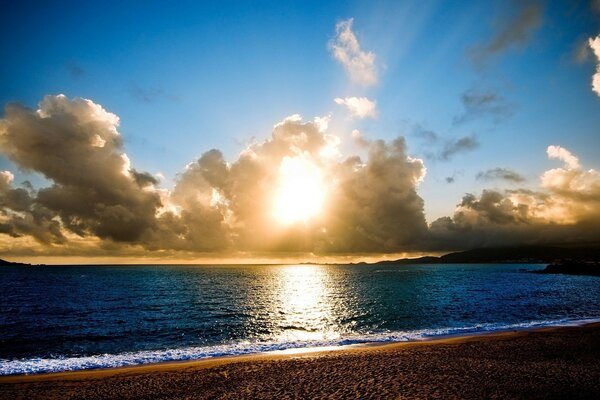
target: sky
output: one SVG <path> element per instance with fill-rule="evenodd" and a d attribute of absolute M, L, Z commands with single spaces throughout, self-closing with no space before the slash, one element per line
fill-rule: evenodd
<path fill-rule="evenodd" d="M 90 260 L 188 260 L 367 260 L 505 245 L 596 243 L 600 227 L 600 37 L 600 1 L 529 1 L 217 2 L 78 2 L 32 2 L 5 4 L 0 20 L 2 61 L 0 73 L 0 257 L 24 261 L 75 262 Z"/>

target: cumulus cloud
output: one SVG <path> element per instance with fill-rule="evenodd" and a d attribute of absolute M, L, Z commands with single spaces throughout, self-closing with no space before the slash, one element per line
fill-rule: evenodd
<path fill-rule="evenodd" d="M 480 196 L 466 194 L 452 216 L 438 219 L 428 226 L 425 219 L 423 201 L 416 190 L 427 172 L 423 161 L 409 155 L 402 136 L 392 141 L 366 140 L 356 131 L 351 135 L 365 151 L 366 157 L 340 155 L 340 138 L 328 133 L 324 117 L 305 122 L 298 114 L 291 116 L 276 124 L 267 139 L 247 146 L 233 161 L 228 161 L 218 149 L 209 150 L 188 165 L 176 178 L 172 190 L 163 189 L 155 175 L 135 169 L 123 149 L 118 117 L 92 101 L 59 96 L 46 96 L 35 110 L 16 104 L 8 105 L 0 125 L 0 151 L 22 170 L 39 172 L 49 181 L 48 187 L 36 188 L 27 183 L 15 187 L 12 172 L 0 170 L 0 242 L 4 251 L 68 255 L 119 254 L 184 254 L 191 257 L 201 254 L 226 255 L 289 254 L 338 255 L 453 249 L 506 244 L 524 244 L 590 240 L 600 234 L 600 174 L 592 169 L 584 169 L 575 155 L 560 146 L 548 146 L 548 156 L 564 164 L 541 174 L 539 191 L 520 189 L 503 191 L 485 190 Z M 300 200 L 318 203 L 319 208 L 311 211 L 310 218 L 284 219 L 274 211 L 281 209 L 286 213 L 290 203 L 301 204 L 293 197 L 279 195 L 291 182 L 294 196 L 312 190 L 315 197 Z M 450 155 L 473 146 L 472 142 L 458 139 L 444 149 Z M 481 177 L 519 180 L 510 170 L 495 169 Z M 313 180 L 303 187 L 306 179 Z"/>
<path fill-rule="evenodd" d="M 542 7 L 539 2 L 524 1 L 520 2 L 516 2 L 511 17 L 499 24 L 498 28 L 491 38 L 472 49 L 470 55 L 473 62 L 477 65 L 481 66 L 497 55 L 505 51 L 509 48 L 515 46 L 524 47 L 528 42 L 533 32 L 541 25 L 542 19 Z"/>
<path fill-rule="evenodd" d="M 500 180 L 504 180 L 515 183 L 520 183 L 525 181 L 525 178 L 517 172 L 507 169 L 498 167 L 477 173 L 476 179 L 485 181 Z"/>
<path fill-rule="evenodd" d="M 596 71 L 592 78 L 592 90 L 600 97 L 600 34 L 594 38 L 589 38 L 588 43 L 590 48 L 593 52 L 597 60 Z"/>
<path fill-rule="evenodd" d="M 32 191 L 27 188 L 13 188 L 12 183 L 14 178 L 13 174 L 8 171 L 0 171 L 0 233 L 6 234 L 13 238 L 18 238 L 24 236 L 30 236 L 40 243 L 45 244 L 60 244 L 66 241 L 60 229 L 60 225 L 58 221 L 54 219 L 53 213 L 40 204 L 36 204 Z"/>
<path fill-rule="evenodd" d="M 558 159 L 565 162 L 569 169 L 577 169 L 580 167 L 579 163 L 579 159 L 571 153 L 571 152 L 564 148 L 559 146 L 552 145 L 547 147 L 547 154 L 549 158 L 554 159 Z"/>
<path fill-rule="evenodd" d="M 355 144 L 359 147 L 364 148 L 368 148 L 370 144 L 370 141 L 364 137 L 364 136 L 359 130 L 355 129 L 351 132 L 351 136 Z"/>
<path fill-rule="evenodd" d="M 462 94 L 461 99 L 464 108 L 464 112 L 460 115 L 454 118 L 454 124 L 460 124 L 477 118 L 486 117 L 491 117 L 494 122 L 499 122 L 511 116 L 515 110 L 515 105 L 510 103 L 503 97 L 497 93 L 491 90 L 483 90 L 479 88 L 473 88 Z"/>
<path fill-rule="evenodd" d="M 344 98 L 335 98 L 334 100 L 336 104 L 341 105 L 346 107 L 347 109 L 353 116 L 361 119 L 366 118 L 374 118 L 377 116 L 376 103 L 375 101 L 370 100 L 366 97 L 348 97 Z"/>
<path fill-rule="evenodd" d="M 540 190 L 536 191 L 525 189 L 509 190 L 502 192 L 485 189 L 479 197 L 472 194 L 466 194 L 458 205 L 453 216 L 438 219 L 431 224 L 429 232 L 434 247 L 459 248 L 471 248 L 485 246 L 540 244 L 581 244 L 596 242 L 600 231 L 600 174 L 592 169 L 586 170 L 581 167 L 576 157 L 565 149 L 558 146 L 549 146 L 547 152 L 550 158 L 555 158 L 565 162 L 563 167 L 545 171 L 540 178 Z"/>
<path fill-rule="evenodd" d="M 150 173 L 136 170 L 123 150 L 118 117 L 90 100 L 58 96 L 46 96 L 36 110 L 17 104 L 7 105 L 4 118 L 0 120 L 0 151 L 22 170 L 40 172 L 50 182 L 49 186 L 35 190 L 30 186 L 14 188 L 12 173 L 5 171 L 0 173 L 0 232 L 12 243 L 32 238 L 44 249 L 60 249 L 64 252 L 123 251 L 134 248 L 161 252 L 177 251 L 189 254 L 289 253 L 298 252 L 319 254 L 400 251 L 415 246 L 427 231 L 422 200 L 415 189 L 426 173 L 423 161 L 408 156 L 404 140 L 399 138 L 391 142 L 361 140 L 362 146 L 368 151 L 365 159 L 353 155 L 344 158 L 339 152 L 340 138 L 327 133 L 326 117 L 304 122 L 299 115 L 290 116 L 274 126 L 270 137 L 243 150 L 235 160 L 228 162 L 220 151 L 215 149 L 206 152 L 178 175 L 173 190 L 162 189 L 156 177 Z M 279 206 L 277 192 L 281 189 L 284 166 L 297 162 L 316 171 L 322 188 L 322 210 L 309 220 L 283 224 L 272 211 Z"/>
<path fill-rule="evenodd" d="M 200 160 L 209 156 L 213 161 L 201 169 L 195 164 L 181 175 L 180 181 L 190 181 L 188 188 L 182 191 L 193 198 L 208 198 L 210 191 L 215 190 L 219 193 L 220 212 L 233 248 L 244 251 L 272 251 L 330 253 L 389 251 L 410 245 L 426 230 L 422 199 L 416 194 L 416 186 L 425 172 L 422 161 L 407 157 L 404 140 L 399 139 L 391 143 L 375 141 L 368 144 L 368 156 L 366 160 L 353 156 L 341 160 L 327 156 L 330 152 L 322 150 L 330 146 L 337 146 L 340 142 L 320 130 L 315 122 L 303 122 L 299 116 L 292 116 L 275 125 L 272 136 L 264 142 L 251 145 L 241 153 L 238 159 L 230 164 L 226 164 L 219 152 L 206 153 Z M 297 159 L 319 169 L 323 180 L 328 183 L 322 212 L 307 224 L 279 225 L 273 214 L 276 198 L 274 189 L 278 187 L 282 162 Z M 411 230 L 402 229 L 409 226 Z"/>
<path fill-rule="evenodd" d="M 343 21 L 336 24 L 336 36 L 329 44 L 330 49 L 334 58 L 343 66 L 350 79 L 354 82 L 366 86 L 370 86 L 377 83 L 377 70 L 375 64 L 375 53 L 363 50 L 355 34 L 352 30 L 353 19 L 351 18 Z"/>
<path fill-rule="evenodd" d="M 122 150 L 122 140 L 117 130 L 119 121 L 118 117 L 89 100 L 81 99 L 70 100 L 62 95 L 45 97 L 36 111 L 17 104 L 9 104 L 5 110 L 5 118 L 0 121 L 0 151 L 23 170 L 39 172 L 54 184 L 37 192 L 32 206 L 39 212 L 47 210 L 52 216 L 51 221 L 59 221 L 65 229 L 81 236 L 90 234 L 117 241 L 134 241 L 139 239 L 143 232 L 152 226 L 156 209 L 160 206 L 160 199 L 153 190 L 153 181 L 130 167 L 128 158 Z"/>

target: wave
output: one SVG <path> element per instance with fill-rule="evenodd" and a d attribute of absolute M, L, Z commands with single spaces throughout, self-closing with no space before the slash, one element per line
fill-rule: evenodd
<path fill-rule="evenodd" d="M 198 360 L 213 357 L 243 355 L 258 353 L 273 352 L 297 349 L 339 348 L 343 346 L 373 343 L 384 343 L 417 341 L 449 336 L 453 336 L 513 330 L 523 330 L 546 327 L 559 326 L 575 326 L 589 323 L 600 322 L 600 318 L 574 320 L 564 319 L 557 320 L 535 321 L 507 324 L 480 324 L 469 326 L 375 333 L 360 335 L 353 335 L 337 339 L 314 341 L 291 341 L 287 342 L 275 341 L 271 342 L 263 341 L 259 342 L 245 341 L 221 345 L 190 347 L 174 349 L 154 350 L 70 357 L 17 359 L 13 360 L 0 359 L 0 375 L 32 374 L 130 366 L 162 362 Z"/>

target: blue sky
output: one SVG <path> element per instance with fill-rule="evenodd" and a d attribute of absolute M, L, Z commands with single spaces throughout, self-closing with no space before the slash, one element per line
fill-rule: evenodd
<path fill-rule="evenodd" d="M 472 179 L 477 170 L 500 166 L 513 168 L 534 179 L 547 165 L 545 147 L 557 143 L 572 150 L 590 167 L 598 167 L 600 106 L 598 97 L 589 90 L 593 64 L 576 64 L 573 54 L 577 41 L 592 34 L 598 23 L 583 3 L 578 9 L 568 3 L 553 2 L 545 7 L 542 25 L 525 45 L 511 47 L 499 54 L 481 71 L 469 63 L 468 50 L 494 34 L 494 25 L 510 14 L 509 4 L 493 2 L 256 2 L 179 2 L 171 4 L 153 1 L 141 6 L 111 2 L 67 2 L 11 5 L 2 18 L 3 41 L 2 54 L 7 54 L 0 68 L 0 102 L 20 101 L 34 108 L 44 95 L 63 93 L 70 97 L 90 98 L 119 116 L 128 154 L 137 168 L 165 174 L 167 187 L 183 166 L 214 146 L 233 158 L 250 139 L 268 137 L 273 124 L 296 112 L 307 119 L 337 111 L 333 97 L 365 95 L 378 101 L 379 116 L 376 120 L 354 124 L 370 137 L 387 139 L 406 134 L 411 154 L 423 156 L 419 142 L 410 136 L 412 125 L 418 124 L 444 136 L 477 135 L 482 147 L 446 162 L 427 162 L 428 176 L 420 189 L 432 218 L 448 213 L 464 192 L 479 190 L 482 183 Z M 347 18 L 354 18 L 354 28 L 364 48 L 374 52 L 382 75 L 377 87 L 365 89 L 348 83 L 341 66 L 332 59 L 326 43 L 335 35 L 335 23 Z M 461 113 L 460 94 L 476 86 L 496 90 L 517 108 L 513 116 L 497 124 L 485 117 L 456 128 L 451 120 Z M 455 184 L 445 184 L 444 177 L 456 175 Z"/>
<path fill-rule="evenodd" d="M 18 102 L 34 109 L 44 96 L 63 93 L 69 98 L 88 98 L 119 117 L 126 152 L 136 169 L 164 175 L 161 187 L 172 188 L 178 172 L 206 151 L 217 147 L 231 162 L 250 143 L 269 138 L 273 125 L 290 115 L 301 114 L 306 120 L 331 114 L 330 132 L 342 138 L 343 153 L 361 152 L 350 144 L 351 131 L 358 128 L 365 138 L 390 140 L 404 135 L 410 156 L 423 158 L 428 174 L 417 190 L 424 201 L 427 221 L 451 214 L 465 192 L 480 193 L 483 188 L 511 189 L 515 183 L 475 179 L 478 172 L 499 167 L 517 172 L 528 179 L 519 186 L 537 188 L 541 173 L 558 164 L 546 156 L 547 145 L 560 145 L 579 157 L 585 168 L 599 168 L 600 97 L 590 89 L 596 63 L 592 53 L 584 60 L 577 60 L 576 50 L 599 30 L 599 16 L 593 12 L 594 3 L 561 1 L 531 3 L 540 10 L 540 20 L 525 30 L 524 37 L 510 43 L 478 64 L 471 55 L 491 41 L 519 15 L 524 3 L 485 1 L 253 2 L 143 2 L 19 2 L 4 6 L 1 18 L 0 103 Z M 353 18 L 352 29 L 364 51 L 375 54 L 376 85 L 362 85 L 352 81 L 332 55 L 330 44 L 336 34 L 336 23 Z M 377 118 L 353 119 L 334 101 L 335 97 L 366 97 L 377 103 Z M 497 113 L 482 112 L 466 116 L 461 98 L 466 93 L 493 93 L 501 110 Z M 475 148 L 459 151 L 444 160 L 438 156 L 445 143 L 469 136 L 478 143 Z M 32 172 L 23 171 L 0 155 L 0 168 L 15 172 L 16 182 L 28 179 L 41 186 L 45 182 Z M 418 131 L 434 131 L 437 141 L 426 141 Z"/>

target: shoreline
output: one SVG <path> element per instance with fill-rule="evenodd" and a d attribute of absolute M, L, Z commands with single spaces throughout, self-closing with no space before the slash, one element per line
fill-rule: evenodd
<path fill-rule="evenodd" d="M 204 369 L 236 363 L 271 360 L 282 360 L 300 358 L 315 358 L 342 353 L 397 350 L 407 347 L 418 346 L 432 346 L 443 344 L 464 343 L 475 340 L 519 337 L 532 333 L 540 333 L 558 331 L 575 328 L 596 328 L 600 330 L 600 321 L 596 320 L 592 322 L 586 322 L 560 325 L 514 329 L 508 329 L 493 331 L 484 331 L 465 334 L 450 334 L 405 341 L 369 342 L 335 346 L 311 347 L 303 347 L 235 355 L 212 356 L 199 359 L 165 361 L 123 366 L 62 371 L 25 374 L 0 375 L 0 384 L 10 383 L 59 380 L 64 379 L 82 379 L 111 376 L 122 374 L 141 374 L 156 371 L 168 371 L 191 367 L 198 369 Z"/>
<path fill-rule="evenodd" d="M 144 398 L 148 399 L 261 398 L 479 398 L 600 398 L 600 322 L 577 326 L 555 327 L 459 336 L 409 342 L 380 343 L 300 353 L 265 353 L 114 368 L 29 375 L 0 376 L 0 399 L 104 399 L 108 398 L 131 399 Z"/>
<path fill-rule="evenodd" d="M 478 337 L 539 331 L 567 328 L 571 327 L 600 326 L 600 318 L 586 318 L 586 319 L 567 321 L 556 321 L 556 324 L 547 324 L 535 325 L 536 321 L 532 321 L 533 326 L 525 326 L 527 323 L 509 325 L 490 330 L 470 331 L 476 327 L 454 328 L 439 328 L 443 329 L 464 329 L 464 332 L 459 332 L 427 335 L 406 340 L 384 340 L 360 341 L 356 343 L 342 344 L 326 344 L 314 346 L 298 347 L 260 351 L 254 351 L 238 354 L 228 354 L 177 360 L 165 360 L 135 363 L 117 366 L 95 367 L 55 371 L 46 371 L 0 375 L 0 382 L 17 382 L 21 377 L 26 381 L 28 377 L 34 379 L 46 377 L 51 380 L 55 376 L 63 377 L 75 374 L 98 373 L 102 375 L 108 375 L 112 372 L 117 373 L 121 370 L 134 371 L 138 369 L 168 368 L 172 365 L 177 366 L 211 364 L 219 365 L 256 359 L 279 359 L 292 358 L 296 356 L 302 356 L 321 355 L 330 353 L 377 348 L 384 348 L 388 346 L 392 349 L 398 346 L 419 343 L 424 344 L 474 338 Z M 409 334 L 413 334 L 422 330 L 405 332 Z"/>

